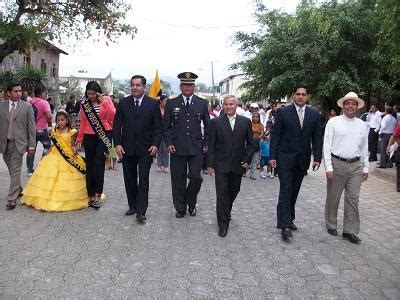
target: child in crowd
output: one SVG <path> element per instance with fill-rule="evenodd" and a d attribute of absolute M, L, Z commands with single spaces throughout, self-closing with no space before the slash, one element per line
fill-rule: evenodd
<path fill-rule="evenodd" d="M 265 179 L 268 177 L 272 179 L 274 177 L 272 168 L 269 166 L 269 162 L 270 142 L 270 134 L 267 130 L 262 137 L 260 143 L 260 149 L 261 159 L 260 163 L 261 175 L 260 173 L 261 178 Z"/>
<path fill-rule="evenodd" d="M 26 205 L 31 206 L 38 210 L 53 212 L 76 210 L 88 207 L 88 197 L 86 189 L 85 173 L 86 167 L 84 160 L 77 154 L 75 146 L 75 141 L 77 130 L 70 128 L 70 123 L 69 116 L 65 111 L 61 110 L 56 113 L 56 128 L 50 134 L 53 145 L 50 151 L 39 163 L 37 168 L 28 182 L 23 192 L 22 203 Z"/>
<path fill-rule="evenodd" d="M 261 123 L 260 119 L 260 115 L 257 111 L 252 114 L 252 131 L 254 142 L 254 144 L 256 147 L 255 151 L 252 158 L 251 164 L 249 167 L 250 179 L 255 180 L 256 180 L 255 172 L 258 164 L 260 161 L 260 149 L 259 147 L 260 143 L 260 139 L 262 136 L 264 131 L 264 127 Z"/>

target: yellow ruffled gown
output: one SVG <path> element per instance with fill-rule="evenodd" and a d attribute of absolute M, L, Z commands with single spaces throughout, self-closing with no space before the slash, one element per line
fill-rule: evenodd
<path fill-rule="evenodd" d="M 35 171 L 23 191 L 23 195 L 21 203 L 36 208 L 34 209 L 52 212 L 58 212 L 83 209 L 88 207 L 88 197 L 86 187 L 85 175 L 80 172 L 66 161 L 60 153 L 58 149 L 53 145 L 50 151 L 39 163 Z M 72 129 L 68 133 L 62 134 L 55 132 L 54 134 L 61 143 L 66 154 L 70 156 L 74 155 L 71 146 L 71 137 L 76 134 L 76 129 Z M 84 165 L 83 158 L 75 154 L 74 159 L 80 163 Z"/>

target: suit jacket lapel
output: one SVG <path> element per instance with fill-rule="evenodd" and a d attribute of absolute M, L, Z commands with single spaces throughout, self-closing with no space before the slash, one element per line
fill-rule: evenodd
<path fill-rule="evenodd" d="M 240 118 L 239 115 L 236 114 L 234 127 L 233 128 L 232 132 L 235 132 L 237 129 L 239 125 L 237 124 L 240 122 Z M 228 121 L 229 123 L 229 120 Z"/>
<path fill-rule="evenodd" d="M 225 113 L 224 116 L 222 118 L 225 129 L 226 132 L 230 132 L 233 133 L 233 130 L 232 130 L 228 116 Z"/>
<path fill-rule="evenodd" d="M 302 130 L 300 122 L 298 112 L 297 114 L 297 109 L 295 105 L 296 104 L 292 104 L 292 111 L 294 115 L 294 119 L 296 120 L 296 123 L 300 130 Z M 304 112 L 303 127 L 304 128 L 305 113 L 305 109 Z"/>

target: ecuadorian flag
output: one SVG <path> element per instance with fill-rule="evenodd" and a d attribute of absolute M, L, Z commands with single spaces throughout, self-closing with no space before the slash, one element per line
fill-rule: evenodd
<path fill-rule="evenodd" d="M 156 74 L 154 80 L 148 94 L 149 94 L 150 97 L 156 99 L 157 97 L 162 95 L 161 85 L 158 73 L 158 69 L 156 72 Z"/>

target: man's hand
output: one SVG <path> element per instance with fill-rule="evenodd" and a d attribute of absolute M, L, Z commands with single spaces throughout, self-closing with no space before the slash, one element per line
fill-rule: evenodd
<path fill-rule="evenodd" d="M 77 154 L 77 151 L 76 146 L 72 145 L 74 146 L 71 147 L 74 154 Z"/>
<path fill-rule="evenodd" d="M 248 168 L 248 163 L 247 162 L 243 162 L 242 160 L 241 165 L 242 167 L 246 169 Z"/>
<path fill-rule="evenodd" d="M 149 153 L 150 151 L 150 156 L 155 156 L 158 150 L 159 149 L 155 146 L 151 146 L 148 150 Z"/>
<path fill-rule="evenodd" d="M 363 180 L 366 181 L 367 181 L 368 177 L 368 173 L 363 173 Z"/>
<path fill-rule="evenodd" d="M 27 151 L 27 155 L 31 155 L 29 156 L 34 155 L 35 151 L 35 148 L 33 148 L 29 147 Z"/>
<path fill-rule="evenodd" d="M 169 145 L 168 148 L 168 150 L 170 154 L 174 154 L 176 151 L 175 147 L 173 146 L 175 145 Z"/>
<path fill-rule="evenodd" d="M 115 147 L 117 154 L 117 156 L 121 159 L 122 159 L 125 153 L 124 149 L 123 149 L 122 145 L 119 145 L 115 146 Z"/>
<path fill-rule="evenodd" d="M 212 176 L 214 172 L 214 168 L 210 167 L 208 167 L 207 170 L 208 175 Z"/>
<path fill-rule="evenodd" d="M 313 162 L 312 167 L 313 171 L 317 171 L 320 167 L 320 163 L 318 162 Z"/>
<path fill-rule="evenodd" d="M 330 180 L 334 178 L 334 172 L 332 171 L 327 171 L 326 173 L 326 177 L 329 181 Z"/>
<path fill-rule="evenodd" d="M 272 168 L 276 168 L 277 166 L 277 161 L 275 160 L 270 160 L 269 163 Z"/>

